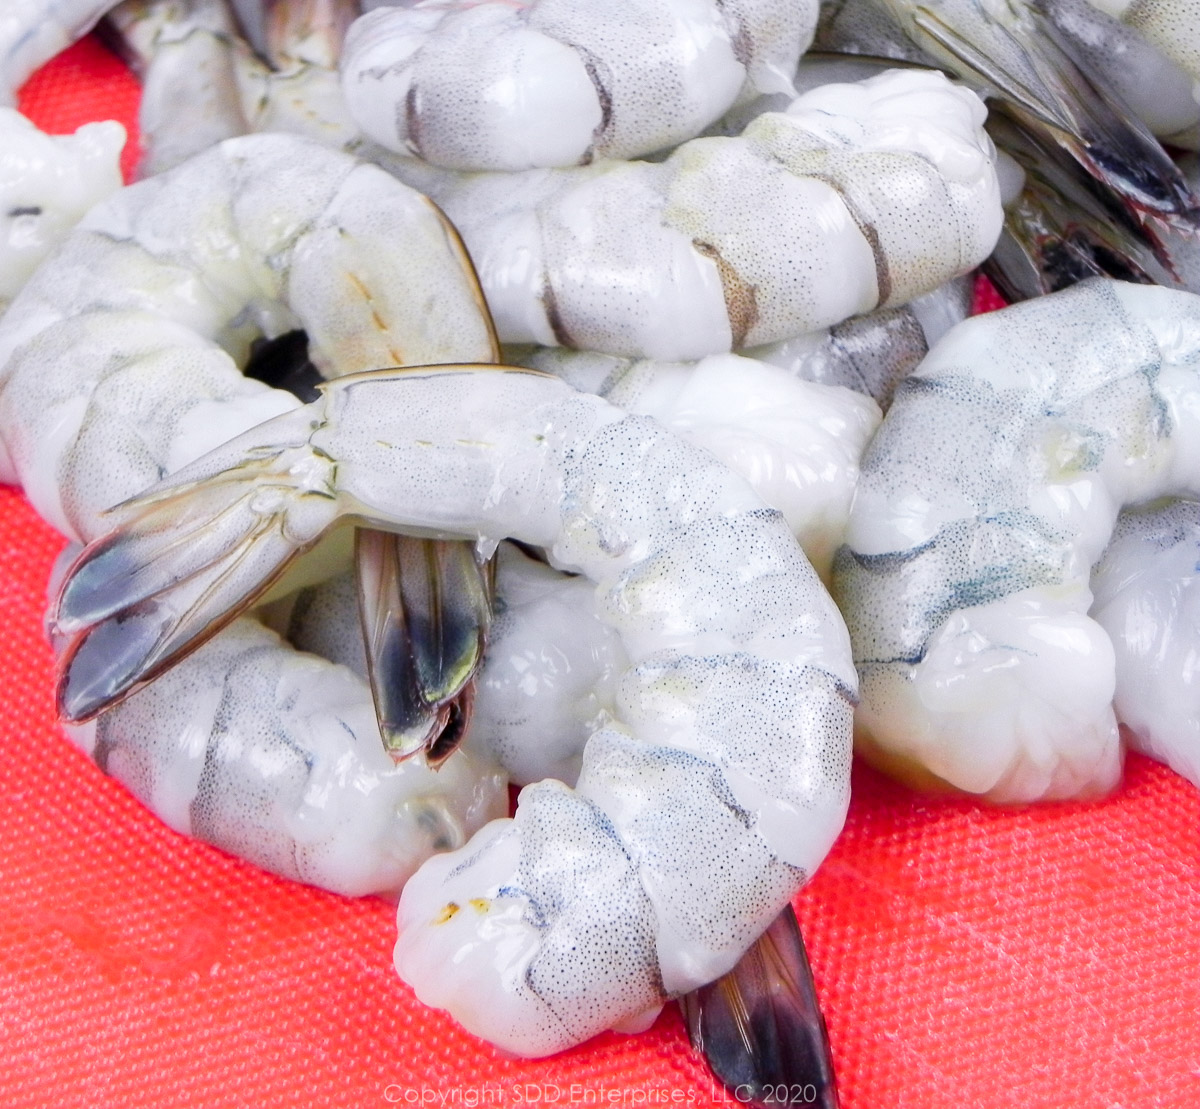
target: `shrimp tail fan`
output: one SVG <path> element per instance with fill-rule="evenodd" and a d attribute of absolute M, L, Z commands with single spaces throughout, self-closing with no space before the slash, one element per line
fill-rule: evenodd
<path fill-rule="evenodd" d="M 472 542 L 418 538 L 361 528 L 356 537 L 357 574 L 369 676 L 384 745 L 397 761 L 424 752 L 428 764 L 438 766 L 455 750 L 470 720 L 475 677 L 481 664 L 492 612 L 493 584 L 492 562 L 480 562 Z"/>
<path fill-rule="evenodd" d="M 681 1002 L 693 1047 L 704 1054 L 715 1076 L 735 1093 L 739 1103 L 757 1106 L 788 1104 L 802 1104 L 825 1109 L 837 1109 L 838 1101 L 829 1040 L 795 913 L 789 904 L 728 974 L 684 997 Z"/>
<path fill-rule="evenodd" d="M 1148 245 L 1145 230 L 1113 197 L 1058 148 L 1046 143 L 1001 111 L 989 119 L 988 130 L 996 144 L 1014 158 L 1025 172 L 1025 185 L 1019 197 L 1006 208 L 1002 235 L 984 269 L 1010 303 L 1058 291 L 1089 277 L 1100 276 L 1144 284 L 1181 285 L 1181 279 L 1173 264 L 1171 242 L 1183 240 L 1174 233 L 1159 241 L 1159 251 Z"/>
<path fill-rule="evenodd" d="M 340 513 L 333 487 L 336 465 L 307 445 L 313 416 L 301 408 L 250 430 L 151 490 L 111 510 L 117 527 L 85 548 L 65 578 L 50 616 L 51 632 L 65 643 L 59 662 L 57 694 L 59 714 L 67 721 L 86 721 L 148 683 L 251 606 L 277 580 L 296 557 L 314 545 Z"/>
<path fill-rule="evenodd" d="M 1115 192 L 1125 206 L 1141 220 L 1158 220 L 1183 231 L 1200 228 L 1200 202 L 1181 172 L 1143 123 L 1110 91 L 1060 29 L 1036 7 L 1023 8 L 1021 21 L 1005 27 L 996 22 L 961 26 L 948 12 L 949 5 L 919 6 L 912 19 L 939 60 L 970 85 L 1006 103 L 1010 111 L 1030 127 L 1041 130 L 1065 148 L 1091 175 Z"/>

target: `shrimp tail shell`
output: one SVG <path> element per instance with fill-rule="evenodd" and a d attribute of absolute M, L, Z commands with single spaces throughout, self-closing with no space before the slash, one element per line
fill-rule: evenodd
<path fill-rule="evenodd" d="M 300 408 L 249 432 L 259 444 L 263 427 L 286 432 L 272 449 L 241 457 L 247 436 L 239 437 L 204 459 L 220 474 L 215 481 L 189 467 L 175 479 L 114 509 L 119 527 L 87 546 L 67 576 L 50 618 L 55 635 L 70 637 L 59 662 L 58 709 L 64 721 L 85 721 L 139 689 L 247 610 L 282 574 L 293 559 L 314 544 L 336 516 L 332 487 L 334 464 L 306 447 L 305 434 L 311 427 L 311 412 Z M 238 459 L 227 471 L 223 462 Z"/>
<path fill-rule="evenodd" d="M 819 1007 L 814 981 L 794 910 L 789 903 L 729 973 L 680 999 L 693 1048 L 703 1053 L 714 1074 L 734 1093 L 740 1103 L 758 1106 L 777 1103 L 772 1091 L 787 1089 L 800 1095 L 794 1100 L 823 1109 L 836 1109 L 839 1103 L 827 1029 Z"/>

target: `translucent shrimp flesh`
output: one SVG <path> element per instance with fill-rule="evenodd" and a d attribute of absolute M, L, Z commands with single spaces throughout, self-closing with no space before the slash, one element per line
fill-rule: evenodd
<path fill-rule="evenodd" d="M 894 71 L 854 85 L 825 85 L 798 98 L 786 112 L 759 115 L 740 138 L 701 138 L 682 144 L 663 162 L 603 163 L 584 168 L 454 176 L 408 164 L 392 168 L 439 203 L 458 227 L 475 262 L 502 342 L 567 346 L 633 357 L 682 360 L 795 337 L 877 307 L 904 304 L 978 265 L 995 244 L 1002 218 L 992 144 L 982 129 L 984 110 L 978 98 L 936 73 Z"/>
<path fill-rule="evenodd" d="M 515 363 L 553 372 L 576 387 L 603 396 L 627 412 L 652 417 L 695 444 L 704 447 L 746 479 L 767 504 L 781 512 L 819 574 L 827 581 L 834 552 L 842 541 L 862 455 L 881 418 L 877 404 L 862 394 L 845 388 L 803 381 L 777 366 L 736 355 L 714 355 L 691 364 L 635 360 L 542 347 L 518 356 Z"/>
<path fill-rule="evenodd" d="M 1200 297 L 1179 291 L 1092 278 L 1069 290 L 966 321 L 950 331 L 901 387 L 866 455 L 844 546 L 835 562 L 834 589 L 851 634 L 862 690 L 855 731 L 861 749 L 883 766 L 924 784 L 948 785 L 1003 802 L 1095 795 L 1115 786 L 1122 753 L 1113 708 L 1114 654 L 1108 635 L 1089 615 L 1089 573 L 1109 540 L 1121 506 L 1200 488 L 1200 458 L 1192 425 L 1200 406 Z"/>
<path fill-rule="evenodd" d="M 172 171 L 120 191 L 92 211 L 26 284 L 0 323 L 0 423 L 6 479 L 19 481 L 40 515 L 70 536 L 88 540 L 107 529 L 103 512 L 221 442 L 301 402 L 241 373 L 253 338 L 305 328 L 313 357 L 327 374 L 404 361 L 443 362 L 462 350 L 483 361 L 495 355 L 494 338 L 459 240 L 431 204 L 380 170 L 302 139 L 259 134 L 229 141 Z M 366 686 L 349 672 L 296 652 L 248 617 L 215 638 L 173 674 L 174 689 L 148 690 L 75 733 L 78 742 L 169 822 L 284 875 L 345 893 L 396 892 L 427 850 L 460 843 L 477 825 L 507 809 L 502 775 L 482 761 L 456 756 L 436 775 L 414 762 L 395 768 L 386 757 Z"/>
<path fill-rule="evenodd" d="M 48 136 L 13 109 L 0 107 L 0 316 L 39 263 L 92 206 L 122 186 L 119 157 L 125 142 L 125 128 L 113 121 L 84 124 L 72 135 Z"/>
<path fill-rule="evenodd" d="M 1116 685 L 1114 704 L 1118 719 L 1129 728 L 1130 746 L 1170 766 L 1200 787 L 1200 591 L 1197 587 L 1200 562 L 1200 504 L 1193 500 L 1174 500 L 1124 512 L 1119 519 L 1111 541 L 1091 576 L 1095 600 L 1090 614 L 1112 639 L 1115 653 Z"/>
<path fill-rule="evenodd" d="M 118 530 L 86 552 L 60 596 L 56 625 L 70 640 L 60 688 L 66 705 L 87 688 L 115 698 L 164 669 L 215 616 L 249 601 L 284 562 L 344 517 L 398 529 L 493 542 L 507 536 L 545 549 L 553 565 L 581 573 L 595 584 L 597 611 L 618 634 L 631 666 L 619 679 L 618 719 L 589 738 L 576 789 L 549 780 L 524 788 L 514 819 L 491 822 L 460 851 L 426 863 L 409 882 L 401 899 L 397 966 L 425 1003 L 448 1008 L 467 1028 L 511 1051 L 537 1055 L 559 1051 L 608 1027 L 643 1028 L 666 1000 L 727 972 L 818 865 L 841 826 L 847 801 L 854 674 L 844 625 L 783 520 L 720 462 L 644 417 L 630 416 L 551 377 L 524 371 L 432 368 L 337 378 L 313 404 L 252 430 L 120 510 Z"/>
<path fill-rule="evenodd" d="M 389 149 L 415 154 L 436 165 L 463 170 L 509 170 L 585 164 L 597 159 L 638 157 L 694 137 L 742 96 L 788 90 L 798 57 L 811 41 L 817 14 L 816 0 L 655 0 L 610 0 L 601 7 L 577 0 L 426 0 L 368 12 L 350 29 L 342 62 L 343 88 L 350 111 L 364 132 Z"/>

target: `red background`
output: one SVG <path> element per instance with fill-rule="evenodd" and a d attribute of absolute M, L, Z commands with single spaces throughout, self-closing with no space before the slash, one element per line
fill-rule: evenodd
<path fill-rule="evenodd" d="M 550 1061 L 509 1060 L 418 1004 L 390 969 L 393 911 L 381 902 L 354 902 L 286 883 L 167 830 L 60 737 L 50 709 L 50 654 L 39 633 L 45 582 L 61 542 L 13 489 L 0 489 L 0 860 L 0 1100 L 7 1106 L 308 1106 L 557 1104 L 708 1105 L 726 1098 L 691 1054 L 674 1008 L 640 1038 L 609 1034 Z M 847 832 L 797 905 L 825 1007 L 845 1109 L 1071 1106 L 1080 1109 L 1200 1106 L 1200 802 L 1196 789 L 1161 766 L 1133 757 L 1122 789 L 1106 803 L 999 812 L 968 801 L 922 798 L 858 766 Z M 138 88 L 126 71 L 93 40 L 85 40 L 32 79 L 20 98 L 23 110 L 49 131 L 69 131 L 88 119 L 115 117 L 133 128 Z"/>

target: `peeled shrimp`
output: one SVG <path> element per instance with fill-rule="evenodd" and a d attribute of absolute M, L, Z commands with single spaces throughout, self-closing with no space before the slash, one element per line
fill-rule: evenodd
<path fill-rule="evenodd" d="M 35 70 L 87 33 L 116 0 L 5 0 L 0 12 L 0 105 L 14 105 L 16 91 Z"/>
<path fill-rule="evenodd" d="M 509 170 L 585 164 L 600 158 L 631 158 L 665 148 L 697 135 L 742 96 L 788 90 L 798 57 L 811 41 L 818 9 L 815 0 L 655 0 L 610 0 L 601 7 L 574 0 L 428 0 L 367 13 L 351 27 L 342 61 L 343 86 L 349 110 L 364 132 L 389 149 L 410 152 L 444 168 Z"/>
<path fill-rule="evenodd" d="M 1188 187 L 1146 125 L 1112 89 L 1111 69 L 1138 63 L 1144 68 L 1140 76 L 1125 70 L 1120 84 L 1152 117 L 1161 130 L 1189 132 L 1196 118 L 1188 101 L 1185 78 L 1169 64 L 1159 64 L 1086 5 L 1067 0 L 1011 0 L 1002 4 L 963 0 L 824 0 L 816 43 L 820 49 L 887 56 L 943 67 L 1049 140 L 1059 144 L 1139 219 L 1150 217 L 1194 231 L 1200 218 L 1200 199 Z M 1190 4 L 1196 0 L 1165 0 Z"/>
<path fill-rule="evenodd" d="M 143 86 L 139 120 L 145 152 L 139 171 L 144 177 L 168 169 L 224 139 L 258 131 L 277 131 L 301 135 L 335 148 L 352 149 L 362 140 L 342 101 L 336 67 L 344 26 L 358 9 L 354 0 L 294 0 L 272 7 L 262 58 L 255 54 L 241 37 L 239 28 L 225 0 L 127 0 L 108 16 L 131 64 L 140 74 Z"/>
<path fill-rule="evenodd" d="M 115 697 L 151 677 L 224 613 L 248 601 L 288 557 L 315 541 L 339 519 L 489 543 L 506 536 L 544 548 L 553 563 L 595 582 L 597 611 L 618 634 L 631 666 L 620 678 L 618 720 L 589 738 L 576 790 L 548 780 L 525 788 L 515 818 L 489 824 L 463 850 L 427 864 L 409 881 L 401 902 L 397 966 L 426 1003 L 449 1008 L 466 1027 L 509 1050 L 531 1055 L 555 1052 L 609 1027 L 643 1028 L 669 995 L 685 992 L 727 971 L 818 865 L 841 825 L 848 799 L 851 707 L 855 680 L 843 624 L 783 521 L 717 460 L 658 426 L 542 374 L 432 368 L 338 378 L 313 404 L 254 429 L 119 511 L 120 530 L 90 547 L 61 593 L 56 623 L 71 638 L 60 688 L 68 706 L 89 688 Z"/>
<path fill-rule="evenodd" d="M 1200 103 L 1200 4 L 1193 0 L 1089 0 L 1094 7 L 1110 15 L 1136 31 L 1168 58 L 1188 73 L 1194 81 L 1193 96 Z"/>
<path fill-rule="evenodd" d="M 298 138 L 258 135 L 228 141 L 173 171 L 122 190 L 89 213 L 54 256 L 33 275 L 0 323 L 0 423 L 6 478 L 19 481 L 41 515 L 69 536 L 88 539 L 106 530 L 102 512 L 251 425 L 300 405 L 295 397 L 243 376 L 239 368 L 254 338 L 306 327 L 312 356 L 329 374 L 406 361 L 435 362 L 465 350 L 484 360 L 495 352 L 489 323 L 459 241 L 431 204 L 376 168 Z M 461 843 L 469 831 L 507 807 L 502 776 L 485 764 L 455 755 L 436 776 L 414 762 L 394 768 L 384 754 L 365 684 L 325 662 L 301 656 L 248 618 L 216 638 L 172 675 L 173 688 L 148 690 L 75 734 L 78 741 L 169 822 L 280 873 L 344 893 L 395 892 L 428 849 Z"/>
<path fill-rule="evenodd" d="M 1089 572 L 1109 540 L 1121 505 L 1200 490 L 1200 463 L 1193 424 L 1200 409 L 1200 297 L 1174 290 L 1094 279 L 1059 293 L 966 321 L 952 330 L 901 387 L 866 455 L 843 549 L 835 562 L 834 589 L 850 630 L 863 693 L 855 730 L 861 748 L 881 765 L 926 784 L 937 782 L 1006 803 L 1099 794 L 1113 787 L 1119 777 L 1121 753 L 1113 707 L 1114 654 L 1108 635 L 1089 615 Z"/>
<path fill-rule="evenodd" d="M 125 141 L 124 127 L 113 121 L 84 124 L 71 136 L 48 136 L 12 108 L 0 108 L 0 315 L 41 261 L 91 207 L 123 184 L 118 160 Z"/>
<path fill-rule="evenodd" d="M 706 448 L 746 479 L 767 504 L 780 511 L 818 573 L 827 580 L 834 552 L 842 541 L 862 455 L 881 418 L 877 404 L 859 393 L 797 379 L 782 368 L 734 355 L 714 355 L 692 364 L 620 359 L 609 356 L 546 348 L 518 355 L 516 362 L 556 373 L 577 388 L 599 394 L 629 413 L 651 416 L 689 441 Z"/>
<path fill-rule="evenodd" d="M 682 360 L 795 337 L 878 307 L 903 304 L 977 265 L 991 249 L 1000 230 L 1001 211 L 991 143 L 982 129 L 984 111 L 978 98 L 935 73 L 896 71 L 853 85 L 827 85 L 798 98 L 786 112 L 755 118 L 741 138 L 703 138 L 683 144 L 663 163 L 605 163 L 585 168 L 457 177 L 401 165 L 394 169 L 437 201 L 459 228 L 477 266 L 502 342 L 568 346 L 634 357 Z"/>
<path fill-rule="evenodd" d="M 1122 513 L 1110 544 L 1091 576 L 1095 600 L 1090 614 L 1114 642 L 1116 668 L 1115 709 L 1119 720 L 1128 727 L 1131 746 L 1167 764 L 1200 787 L 1200 670 L 1197 647 L 1200 624 L 1200 590 L 1196 588 L 1200 561 L 1200 505 L 1196 501 L 1176 500 Z"/>

